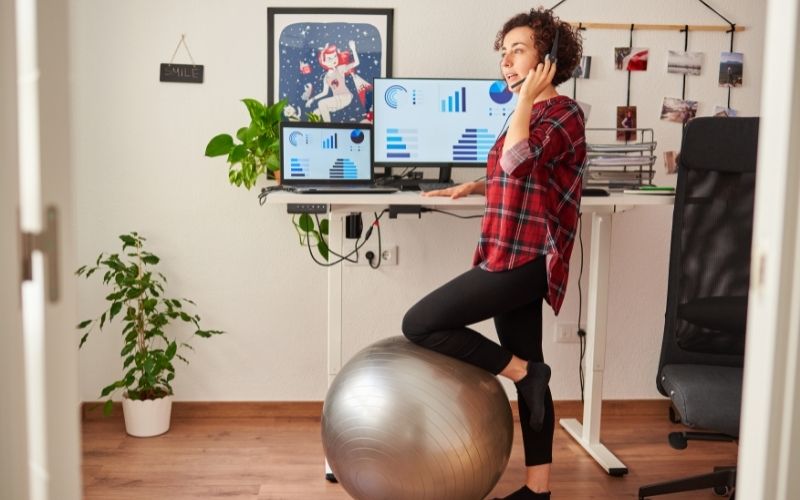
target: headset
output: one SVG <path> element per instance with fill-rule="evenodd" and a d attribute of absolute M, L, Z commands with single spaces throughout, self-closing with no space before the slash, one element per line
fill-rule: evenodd
<path fill-rule="evenodd" d="M 557 56 L 559 37 L 559 32 L 557 28 L 554 39 L 553 44 L 549 53 L 544 56 L 552 62 L 550 63 L 557 64 Z M 515 88 L 522 84 L 526 80 L 523 78 L 513 84 L 508 88 L 512 89 Z"/>

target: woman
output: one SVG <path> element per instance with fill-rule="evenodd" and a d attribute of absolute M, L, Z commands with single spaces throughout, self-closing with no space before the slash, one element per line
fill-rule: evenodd
<path fill-rule="evenodd" d="M 475 365 L 514 381 L 518 392 L 520 422 L 525 452 L 526 484 L 506 499 L 550 499 L 549 482 L 555 417 L 549 387 L 550 368 L 544 363 L 542 348 L 542 303 L 545 299 L 557 314 L 566 290 L 569 260 L 578 219 L 585 148 L 584 117 L 575 101 L 557 94 L 554 87 L 570 77 L 581 56 L 581 38 L 569 25 L 553 17 L 551 11 L 536 9 L 512 17 L 498 33 L 494 48 L 501 53 L 500 68 L 508 87 L 519 96 L 507 130 L 501 133 L 489 154 L 485 179 L 425 194 L 456 198 L 472 194 L 486 195 L 486 207 L 473 268 L 423 298 L 408 311 L 403 321 L 403 333 L 415 343 Z M 467 326 L 493 317 L 500 346 Z M 557 63 L 547 58 L 557 40 Z"/>

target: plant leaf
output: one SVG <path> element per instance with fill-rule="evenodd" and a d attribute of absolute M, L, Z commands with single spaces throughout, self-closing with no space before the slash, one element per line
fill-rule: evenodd
<path fill-rule="evenodd" d="M 152 254 L 147 254 L 142 257 L 142 261 L 147 264 L 152 265 L 158 264 L 160 260 L 158 257 Z"/>
<path fill-rule="evenodd" d="M 236 145 L 230 152 L 228 159 L 228 163 L 235 164 L 241 162 L 241 160 L 247 156 L 248 152 L 247 147 L 243 145 Z"/>
<path fill-rule="evenodd" d="M 241 100 L 247 108 L 250 115 L 251 121 L 261 121 L 265 112 L 265 107 L 260 101 L 250 98 L 246 98 Z"/>
<path fill-rule="evenodd" d="M 110 399 L 104 403 L 103 410 L 103 412 L 105 416 L 110 416 L 113 410 L 113 401 Z"/>
<path fill-rule="evenodd" d="M 104 397 L 108 395 L 113 391 L 119 387 L 119 381 L 117 381 L 103 388 L 101 392 L 101 397 Z"/>
<path fill-rule="evenodd" d="M 322 256 L 326 261 L 329 259 L 329 251 L 327 243 L 321 238 L 320 238 L 317 245 L 318 250 Z"/>
<path fill-rule="evenodd" d="M 310 215 L 306 213 L 304 213 L 300 216 L 298 226 L 305 232 L 310 232 L 314 230 L 314 222 Z"/>
<path fill-rule="evenodd" d="M 123 303 L 121 302 L 113 302 L 110 309 L 110 314 L 109 321 L 111 321 L 114 317 L 116 315 L 119 313 L 122 307 Z"/>
<path fill-rule="evenodd" d="M 205 156 L 210 157 L 215 157 L 225 155 L 227 155 L 234 146 L 233 138 L 228 134 L 219 134 L 210 140 L 206 147 Z"/>
<path fill-rule="evenodd" d="M 173 359 L 177 351 L 177 343 L 174 341 L 169 344 L 169 345 L 165 352 L 165 357 L 169 360 Z"/>

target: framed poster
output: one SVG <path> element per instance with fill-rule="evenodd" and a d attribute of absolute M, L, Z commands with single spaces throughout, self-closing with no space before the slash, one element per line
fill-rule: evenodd
<path fill-rule="evenodd" d="M 287 104 L 284 113 L 287 118 L 304 118 L 310 112 L 318 115 L 326 122 L 373 122 L 373 78 L 391 76 L 393 9 L 305 8 L 268 8 L 268 89 L 267 100 L 270 104 L 286 98 Z"/>

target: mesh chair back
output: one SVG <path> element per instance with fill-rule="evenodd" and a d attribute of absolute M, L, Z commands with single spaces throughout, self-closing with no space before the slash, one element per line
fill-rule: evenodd
<path fill-rule="evenodd" d="M 741 366 L 743 361 L 749 279 L 758 130 L 758 118 L 709 118 L 693 119 L 686 127 L 678 163 L 678 174 L 672 231 L 666 317 L 658 381 L 659 390 L 666 394 L 660 382 L 660 370 L 665 364 L 688 363 Z"/>

